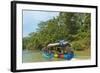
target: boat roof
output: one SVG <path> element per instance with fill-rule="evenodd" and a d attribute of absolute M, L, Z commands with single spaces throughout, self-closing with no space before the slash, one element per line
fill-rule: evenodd
<path fill-rule="evenodd" d="M 60 45 L 60 43 L 51 43 L 46 46 L 48 47 L 52 47 Z M 69 44 L 69 42 L 63 42 L 63 45 L 65 45 Z"/>

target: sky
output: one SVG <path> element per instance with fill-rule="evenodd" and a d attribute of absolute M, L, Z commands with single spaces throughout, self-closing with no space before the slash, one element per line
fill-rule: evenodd
<path fill-rule="evenodd" d="M 38 24 L 42 21 L 46 21 L 53 18 L 54 17 L 58 16 L 59 14 L 59 12 L 52 12 L 48 11 L 50 12 L 46 11 L 35 11 L 23 10 L 23 37 L 29 36 L 28 35 L 29 33 L 34 32 L 35 32 L 38 27 Z"/>

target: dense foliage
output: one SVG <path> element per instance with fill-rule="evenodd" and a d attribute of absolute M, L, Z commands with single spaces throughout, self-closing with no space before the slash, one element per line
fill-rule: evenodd
<path fill-rule="evenodd" d="M 91 15 L 88 13 L 77 13 L 65 12 L 61 12 L 60 11 L 59 16 L 57 16 L 45 22 L 40 22 L 38 25 L 37 31 L 35 32 L 30 33 L 29 36 L 25 37 L 23 37 L 23 49 L 31 49 L 29 50 L 37 49 L 41 49 L 46 46 L 47 46 L 48 43 L 54 43 L 59 41 L 60 40 L 64 40 L 69 41 L 72 45 L 72 46 L 75 50 L 82 49 L 82 50 L 86 49 L 90 49 L 90 41 L 91 33 L 90 35 L 91 31 L 90 33 L 91 27 L 90 29 L 91 25 Z"/>

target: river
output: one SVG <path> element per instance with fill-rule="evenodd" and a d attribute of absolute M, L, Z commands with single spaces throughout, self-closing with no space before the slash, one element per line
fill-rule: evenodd
<path fill-rule="evenodd" d="M 44 58 L 42 52 L 40 51 L 33 50 L 35 51 L 31 50 L 23 50 L 22 55 L 22 62 L 25 63 L 38 62 L 42 62 L 55 61 L 64 61 L 66 59 L 54 58 L 50 59 Z M 81 55 L 83 56 L 79 55 L 77 55 L 76 57 L 76 54 L 72 60 L 79 60 L 90 59 L 90 56 L 85 55 L 87 56 L 85 56 Z M 70 59 L 70 61 L 71 61 L 71 60 Z"/>
<path fill-rule="evenodd" d="M 27 50 L 23 50 L 22 55 L 22 62 L 25 63 L 36 62 L 40 62 L 53 61 L 63 61 L 64 59 L 55 58 L 53 59 L 48 59 L 44 58 L 41 51 L 35 51 Z"/>

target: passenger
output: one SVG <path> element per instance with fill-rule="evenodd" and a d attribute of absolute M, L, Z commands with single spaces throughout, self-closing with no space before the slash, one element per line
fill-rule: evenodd
<path fill-rule="evenodd" d="M 45 47 L 41 50 L 45 53 L 48 53 L 48 49 L 49 48 Z"/>

